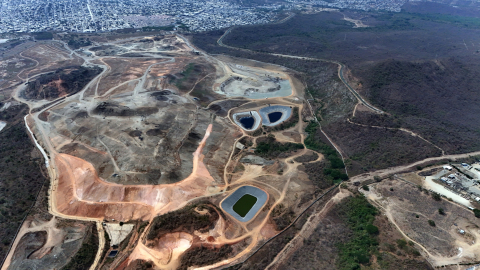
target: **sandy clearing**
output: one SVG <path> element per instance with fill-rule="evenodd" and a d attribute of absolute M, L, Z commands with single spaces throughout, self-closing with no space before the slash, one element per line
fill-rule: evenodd
<path fill-rule="evenodd" d="M 11 106 L 12 103 L 10 102 L 6 102 L 0 109 L 0 111 L 3 111 L 7 109 Z"/>
<path fill-rule="evenodd" d="M 189 248 L 190 248 L 193 242 L 193 236 L 184 232 L 178 232 L 174 233 L 169 233 L 162 236 L 154 247 L 150 248 L 140 242 L 129 257 L 128 262 L 134 261 L 138 259 L 143 260 L 149 260 L 162 269 L 170 269 L 172 270 L 177 269 L 180 256 Z"/>
<path fill-rule="evenodd" d="M 121 225 L 117 223 L 106 223 L 105 229 L 107 232 L 111 240 L 109 245 L 119 245 L 128 235 L 132 230 L 134 226 L 134 224 L 125 224 Z"/>
<path fill-rule="evenodd" d="M 344 20 L 355 24 L 356 25 L 352 27 L 355 28 L 361 28 L 370 27 L 369 25 L 365 25 L 363 22 L 363 21 L 350 18 L 345 16 L 345 14 L 343 14 L 344 16 Z"/>
<path fill-rule="evenodd" d="M 451 234 L 455 239 L 455 244 L 458 248 L 458 253 L 450 257 L 430 253 L 430 248 L 424 246 L 410 237 L 408 233 L 404 232 L 400 226 L 396 221 L 395 217 L 394 208 L 398 207 L 394 202 L 378 193 L 375 184 L 370 186 L 370 190 L 366 191 L 359 187 L 360 192 L 365 195 L 372 204 L 382 210 L 389 220 L 403 236 L 407 240 L 411 241 L 421 248 L 426 255 L 426 259 L 435 267 L 438 267 L 446 265 L 455 265 L 463 262 L 466 257 L 471 258 L 473 262 L 478 260 L 478 252 L 480 244 L 478 240 L 480 236 L 480 232 L 477 225 L 471 223 L 463 219 L 457 219 L 456 221 L 459 227 L 451 227 Z M 473 236 L 473 242 L 466 241 L 454 230 L 458 230 L 458 228 L 462 228 Z"/>
<path fill-rule="evenodd" d="M 25 125 L 31 136 L 36 146 L 39 150 L 43 156 L 45 160 L 45 164 L 48 169 L 49 167 L 49 160 L 48 156 L 45 151 L 39 144 L 36 139 L 36 138 L 30 128 L 27 121 L 27 116 L 29 115 L 25 115 L 24 119 Z"/>

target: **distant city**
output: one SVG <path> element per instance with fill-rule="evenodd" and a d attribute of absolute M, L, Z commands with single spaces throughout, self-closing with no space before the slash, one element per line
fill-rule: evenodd
<path fill-rule="evenodd" d="M 318 6 L 334 8 L 346 8 L 364 10 L 384 10 L 398 12 L 407 0 L 366 0 L 306 1 L 290 0 L 280 3 L 257 6 L 244 6 L 221 0 L 140 0 L 136 1 L 130 0 L 2 0 L 0 8 L 0 33 L 17 32 L 65 31 L 74 32 L 93 32 L 110 31 L 119 29 L 174 25 L 187 28 L 191 31 L 203 31 L 220 29 L 236 25 L 258 24 L 267 23 L 275 20 L 279 10 L 293 10 Z"/>

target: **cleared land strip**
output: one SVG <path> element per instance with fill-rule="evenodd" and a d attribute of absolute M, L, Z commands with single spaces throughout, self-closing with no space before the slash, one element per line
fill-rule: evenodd
<path fill-rule="evenodd" d="M 438 161 L 455 160 L 480 155 L 480 151 L 475 151 L 477 152 L 473 152 L 461 154 L 443 155 L 445 156 L 427 158 L 410 164 L 400 166 L 392 167 L 385 169 L 375 171 L 358 175 L 350 178 L 351 183 L 356 181 L 361 182 L 373 179 L 374 176 L 378 176 L 382 178 L 398 173 L 403 172 L 414 169 L 417 166 L 421 165 L 425 163 Z"/>

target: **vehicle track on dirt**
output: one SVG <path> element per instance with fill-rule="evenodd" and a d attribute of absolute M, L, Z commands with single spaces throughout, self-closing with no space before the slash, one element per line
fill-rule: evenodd
<path fill-rule="evenodd" d="M 406 233 L 405 233 L 397 223 L 394 217 L 393 212 L 393 208 L 400 207 L 395 204 L 390 204 L 391 202 L 386 206 L 379 202 L 384 198 L 375 193 L 375 189 L 372 190 L 367 192 L 366 197 L 370 203 L 371 203 L 382 211 L 388 219 L 395 227 L 401 234 L 405 239 L 414 243 L 427 255 L 427 260 L 433 267 L 437 267 L 453 265 L 458 265 L 461 261 L 461 256 L 456 255 L 449 257 L 439 255 L 435 255 L 428 251 L 426 247 L 421 244 L 413 239 Z M 430 236 L 442 241 L 446 241 L 446 240 L 433 235 Z M 457 206 L 459 205 L 457 203 L 446 201 Z M 362 194 L 366 192 L 359 189 Z M 446 229 L 440 228 L 444 231 Z"/>
<path fill-rule="evenodd" d="M 398 166 L 370 172 L 358 175 L 350 178 L 349 182 L 357 182 L 357 181 L 361 183 L 365 181 L 373 179 L 374 176 L 378 176 L 382 178 L 386 178 L 387 177 L 395 174 L 412 170 L 416 170 L 416 166 L 418 166 L 429 162 L 455 160 L 472 157 L 473 156 L 480 156 L 480 151 L 475 151 L 477 152 L 473 152 L 461 154 L 453 154 L 436 157 L 427 158 L 422 160 L 416 161 L 416 162 L 405 165 Z"/>
<path fill-rule="evenodd" d="M 381 129 L 394 130 L 398 130 L 407 133 L 412 136 L 415 137 L 416 137 L 428 143 L 434 147 L 441 151 L 443 157 L 445 155 L 445 151 L 441 148 L 428 140 L 424 138 L 420 135 L 419 134 L 407 129 L 403 128 L 398 128 L 386 127 L 371 125 L 367 125 L 353 122 L 350 118 L 347 118 L 347 122 L 351 123 L 352 124 L 364 127 L 376 128 Z"/>
<path fill-rule="evenodd" d="M 284 248 L 280 251 L 274 259 L 264 270 L 277 270 L 281 267 L 281 263 L 293 255 L 303 244 L 304 240 L 308 239 L 315 229 L 317 225 L 335 205 L 341 201 L 345 198 L 351 195 L 350 192 L 343 192 L 341 191 L 327 201 L 323 207 L 317 212 L 310 215 L 305 223 L 301 229 L 291 241 L 287 243 Z"/>

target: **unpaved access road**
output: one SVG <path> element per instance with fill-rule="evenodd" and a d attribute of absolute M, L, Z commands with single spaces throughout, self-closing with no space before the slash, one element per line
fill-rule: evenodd
<path fill-rule="evenodd" d="M 410 164 L 393 167 L 388 168 L 358 175 L 350 178 L 349 182 L 361 182 L 373 179 L 374 176 L 378 176 L 384 178 L 394 174 L 411 170 L 415 169 L 415 167 L 421 165 L 425 163 L 439 161 L 450 160 L 454 160 L 471 157 L 472 156 L 476 156 L 480 155 L 480 151 L 472 152 L 463 154 L 459 154 L 447 155 L 437 157 L 427 158 Z"/>
<path fill-rule="evenodd" d="M 277 255 L 274 259 L 264 270 L 275 270 L 282 266 L 280 264 L 292 256 L 294 252 L 298 250 L 303 244 L 304 240 L 309 238 L 312 234 L 320 222 L 326 215 L 330 209 L 340 202 L 345 198 L 351 195 L 350 191 L 341 189 L 334 197 L 327 201 L 321 210 L 311 215 L 306 222 L 300 231 L 296 235 Z"/>

